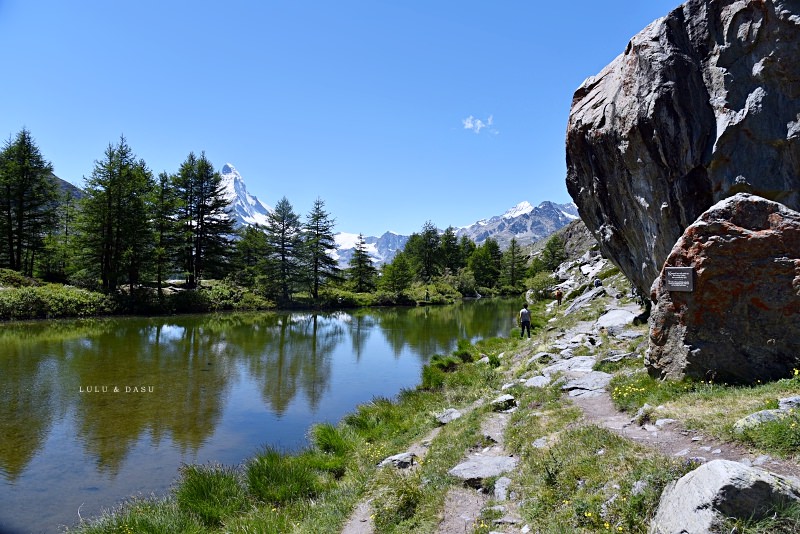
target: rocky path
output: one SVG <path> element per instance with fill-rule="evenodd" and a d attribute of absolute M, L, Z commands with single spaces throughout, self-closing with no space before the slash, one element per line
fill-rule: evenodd
<path fill-rule="evenodd" d="M 592 370 L 599 354 L 609 354 L 608 347 L 602 347 L 602 337 L 615 340 L 618 345 L 643 337 L 644 329 L 632 330 L 629 323 L 638 310 L 633 306 L 616 307 L 613 299 L 606 299 L 607 311 L 596 321 L 580 322 L 568 329 L 558 330 L 554 327 L 539 341 L 554 348 L 557 353 L 535 354 L 524 346 L 507 366 L 507 376 L 510 381 L 520 368 L 541 357 L 547 357 L 551 363 L 542 369 L 542 374 L 524 380 L 526 387 L 544 387 L 557 378 L 563 382 L 564 401 L 573 403 L 582 410 L 585 422 L 610 429 L 625 438 L 655 449 L 666 456 L 693 459 L 702 463 L 723 459 L 761 468 L 782 475 L 800 477 L 800 469 L 797 464 L 754 453 L 742 445 L 720 441 L 687 429 L 678 421 L 664 419 L 639 425 L 630 414 L 616 411 L 607 388 L 611 375 Z M 483 434 L 490 445 L 481 450 L 466 451 L 461 463 L 449 472 L 464 479 L 464 484 L 451 490 L 446 497 L 442 518 L 436 534 L 462 534 L 474 531 L 487 505 L 497 506 L 494 512 L 502 518 L 493 522 L 492 532 L 496 534 L 526 534 L 531 531 L 518 514 L 516 497 L 508 492 L 515 476 L 516 462 L 506 465 L 499 471 L 483 477 L 496 479 L 493 495 L 477 488 L 479 477 L 460 473 L 462 469 L 481 469 L 480 463 L 502 462 L 510 458 L 504 447 L 504 433 L 511 415 L 500 408 L 486 415 L 482 425 Z M 374 534 L 370 516 L 369 499 L 365 499 L 354 512 L 341 534 Z M 422 458 L 434 434 L 409 449 Z"/>

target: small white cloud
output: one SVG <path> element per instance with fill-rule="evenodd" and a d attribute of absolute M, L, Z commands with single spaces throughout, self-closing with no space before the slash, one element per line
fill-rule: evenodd
<path fill-rule="evenodd" d="M 467 118 L 462 120 L 463 126 L 464 124 L 464 129 L 468 129 L 474 131 L 476 134 L 481 132 L 479 131 L 485 127 L 486 127 L 482 120 L 476 118 L 471 115 Z"/>
<path fill-rule="evenodd" d="M 483 128 L 489 128 L 488 131 L 494 135 L 497 135 L 499 132 L 495 129 L 490 127 L 493 125 L 493 115 L 489 115 L 485 122 L 471 115 L 462 121 L 464 129 L 472 130 L 474 133 L 479 134 Z"/>

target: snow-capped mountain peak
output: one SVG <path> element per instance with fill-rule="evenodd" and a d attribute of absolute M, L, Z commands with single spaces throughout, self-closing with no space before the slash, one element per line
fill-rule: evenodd
<path fill-rule="evenodd" d="M 525 214 L 529 213 L 535 209 L 528 201 L 524 201 L 506 211 L 501 217 L 506 219 L 518 217 Z"/>
<path fill-rule="evenodd" d="M 222 183 L 225 191 L 225 195 L 230 203 L 232 210 L 232 215 L 236 223 L 237 227 L 245 225 L 266 225 L 268 216 L 272 208 L 264 204 L 255 197 L 249 194 L 246 188 L 243 178 L 232 164 L 226 163 L 221 170 Z"/>

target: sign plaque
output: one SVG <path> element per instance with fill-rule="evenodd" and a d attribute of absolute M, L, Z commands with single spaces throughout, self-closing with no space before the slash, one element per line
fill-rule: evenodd
<path fill-rule="evenodd" d="M 665 267 L 665 284 L 667 290 L 672 291 L 693 292 L 694 270 L 692 267 Z"/>

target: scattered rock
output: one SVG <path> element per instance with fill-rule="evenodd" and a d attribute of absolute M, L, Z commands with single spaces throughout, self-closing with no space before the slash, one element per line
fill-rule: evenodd
<path fill-rule="evenodd" d="M 508 498 L 508 489 L 512 482 L 510 478 L 504 477 L 500 477 L 495 481 L 494 490 L 494 498 L 498 501 L 506 501 Z"/>
<path fill-rule="evenodd" d="M 503 411 L 508 410 L 516 406 L 517 404 L 515 397 L 509 394 L 504 394 L 491 401 L 491 404 L 493 411 Z"/>
<path fill-rule="evenodd" d="M 741 192 L 711 207 L 695 222 L 688 227 L 667 258 L 661 275 L 653 284 L 651 299 L 654 304 L 650 322 L 650 344 L 646 364 L 652 376 L 677 380 L 685 376 L 729 382 L 752 383 L 788 377 L 800 364 L 800 262 L 800 214 L 780 204 Z M 665 269 L 677 266 L 691 266 L 694 272 L 693 292 L 667 290 Z"/>
<path fill-rule="evenodd" d="M 406 469 L 412 466 L 416 461 L 417 456 L 414 454 L 409 452 L 406 452 L 391 456 L 385 459 L 378 464 L 379 469 L 384 467 L 393 466 L 399 469 Z"/>
<path fill-rule="evenodd" d="M 610 374 L 598 371 L 591 371 L 583 376 L 569 380 L 566 384 L 562 386 L 562 390 L 569 391 L 570 397 L 582 396 L 586 396 L 590 397 L 600 395 L 609 383 L 612 377 Z"/>
<path fill-rule="evenodd" d="M 555 357 L 554 355 L 547 352 L 539 352 L 534 355 L 527 360 L 527 367 L 535 363 L 548 363 L 552 361 Z"/>
<path fill-rule="evenodd" d="M 537 388 L 541 388 L 545 387 L 549 385 L 551 381 L 551 377 L 547 376 L 534 376 L 524 382 L 524 386 L 530 388 L 536 387 Z"/>
<path fill-rule="evenodd" d="M 618 309 L 613 309 L 608 311 L 599 318 L 598 319 L 595 324 L 597 328 L 605 328 L 608 333 L 615 336 L 617 332 L 621 332 L 625 326 L 633 325 L 633 321 L 637 314 L 628 309 L 620 308 Z"/>
<path fill-rule="evenodd" d="M 800 396 L 795 396 L 779 399 L 779 409 L 788 411 L 796 408 L 800 407 Z"/>
<path fill-rule="evenodd" d="M 475 488 L 482 488 L 484 479 L 492 477 L 497 477 L 516 468 L 518 461 L 516 458 L 507 456 L 473 456 L 465 462 L 459 464 L 455 467 L 448 471 L 449 474 L 464 481 L 465 484 Z"/>
<path fill-rule="evenodd" d="M 568 378 L 576 378 L 592 371 L 596 361 L 594 357 L 584 356 L 582 357 L 575 357 L 558 362 L 542 369 L 542 374 L 549 377 L 562 372 Z"/>
<path fill-rule="evenodd" d="M 773 409 L 771 410 L 763 410 L 749 415 L 739 420 L 734 424 L 733 431 L 738 434 L 742 433 L 746 430 L 760 425 L 766 422 L 777 421 L 787 416 L 785 411 L 778 409 Z"/>
<path fill-rule="evenodd" d="M 461 417 L 462 413 L 456 409 L 452 408 L 449 408 L 440 414 L 436 415 L 436 419 L 440 424 L 444 425 L 449 423 Z"/>
<path fill-rule="evenodd" d="M 541 437 L 532 442 L 532 446 L 535 448 L 543 448 L 547 447 L 548 443 L 548 438 L 546 437 Z"/>
<path fill-rule="evenodd" d="M 575 312 L 580 309 L 593 300 L 606 293 L 605 288 L 601 286 L 592 289 L 574 299 L 572 303 L 568 306 L 564 313 L 565 316 Z"/>
<path fill-rule="evenodd" d="M 662 494 L 657 512 L 650 526 L 650 534 L 677 534 L 687 532 L 697 533 L 710 532 L 724 518 L 755 520 L 761 519 L 775 508 L 800 499 L 800 484 L 758 468 L 745 466 L 739 463 L 725 460 L 713 460 L 695 469 L 678 480 L 667 485 Z"/>

